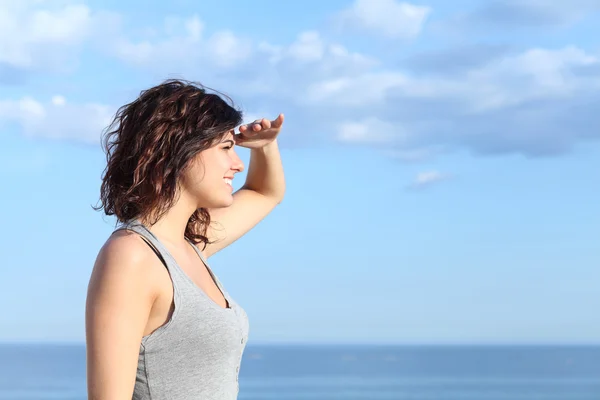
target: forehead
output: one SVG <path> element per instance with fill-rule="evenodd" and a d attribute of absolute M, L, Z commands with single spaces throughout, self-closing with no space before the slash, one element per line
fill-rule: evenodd
<path fill-rule="evenodd" d="M 230 130 L 222 137 L 221 141 L 232 140 L 233 140 L 234 132 L 234 130 Z"/>

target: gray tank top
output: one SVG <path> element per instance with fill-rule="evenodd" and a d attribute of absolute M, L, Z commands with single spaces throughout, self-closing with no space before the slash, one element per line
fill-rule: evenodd
<path fill-rule="evenodd" d="M 206 266 L 210 274 L 228 302 L 228 307 L 224 308 L 213 301 L 203 290 L 199 288 L 179 266 L 163 244 L 143 225 L 138 221 L 132 221 L 120 226 L 116 230 L 127 229 L 140 234 L 151 246 L 166 267 L 171 277 L 174 294 L 174 310 L 168 322 L 150 334 L 143 337 L 140 346 L 135 386 L 133 400 L 230 400 L 237 399 L 239 389 L 238 378 L 241 361 L 248 336 L 249 327 L 247 314 L 230 296 L 213 273 L 197 247 L 190 243 Z"/>

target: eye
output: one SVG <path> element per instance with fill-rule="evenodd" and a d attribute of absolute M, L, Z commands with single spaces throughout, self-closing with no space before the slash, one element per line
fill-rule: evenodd
<path fill-rule="evenodd" d="M 228 140 L 230 139 L 223 141 L 222 144 L 226 145 L 222 148 L 227 151 L 233 148 L 234 144 L 235 144 L 233 140 Z"/>

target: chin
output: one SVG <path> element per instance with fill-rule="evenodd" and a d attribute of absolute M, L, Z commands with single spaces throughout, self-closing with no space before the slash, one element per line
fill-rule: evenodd
<path fill-rule="evenodd" d="M 233 198 L 230 199 L 222 206 L 225 207 L 225 208 L 230 206 L 233 205 Z"/>
<path fill-rule="evenodd" d="M 226 208 L 232 205 L 234 200 L 232 195 L 228 196 L 228 197 L 220 199 L 219 200 L 214 202 L 216 204 L 212 207 L 215 208 Z"/>

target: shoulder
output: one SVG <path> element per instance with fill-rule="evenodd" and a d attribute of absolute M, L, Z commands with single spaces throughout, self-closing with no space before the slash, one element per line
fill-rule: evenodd
<path fill-rule="evenodd" d="M 148 245 L 136 233 L 125 231 L 117 231 L 110 236 L 100 250 L 93 268 L 89 284 L 85 310 L 86 353 L 90 398 L 131 398 L 133 390 L 140 343 L 149 321 L 157 294 L 156 264 L 158 259 Z"/>
<path fill-rule="evenodd" d="M 118 260 L 126 268 L 140 268 L 142 263 L 149 260 L 151 254 L 154 254 L 148 245 L 144 241 L 140 235 L 134 232 L 126 230 L 120 230 L 115 232 L 109 237 L 100 250 L 98 256 L 98 260 L 104 262 L 111 262 L 111 264 Z"/>
<path fill-rule="evenodd" d="M 96 267 L 108 270 L 118 270 L 125 274 L 142 272 L 148 268 L 148 264 L 151 263 L 156 256 L 150 247 L 144 241 L 139 234 L 125 230 L 121 230 L 113 233 L 107 240 L 99 251 L 96 262 Z"/>
<path fill-rule="evenodd" d="M 159 277 L 157 265 L 160 261 L 152 250 L 138 234 L 130 231 L 122 230 L 115 232 L 109 237 L 100 250 L 93 268 L 90 286 L 106 287 L 107 290 L 119 289 L 135 291 L 139 294 L 151 297 L 155 297 Z"/>

